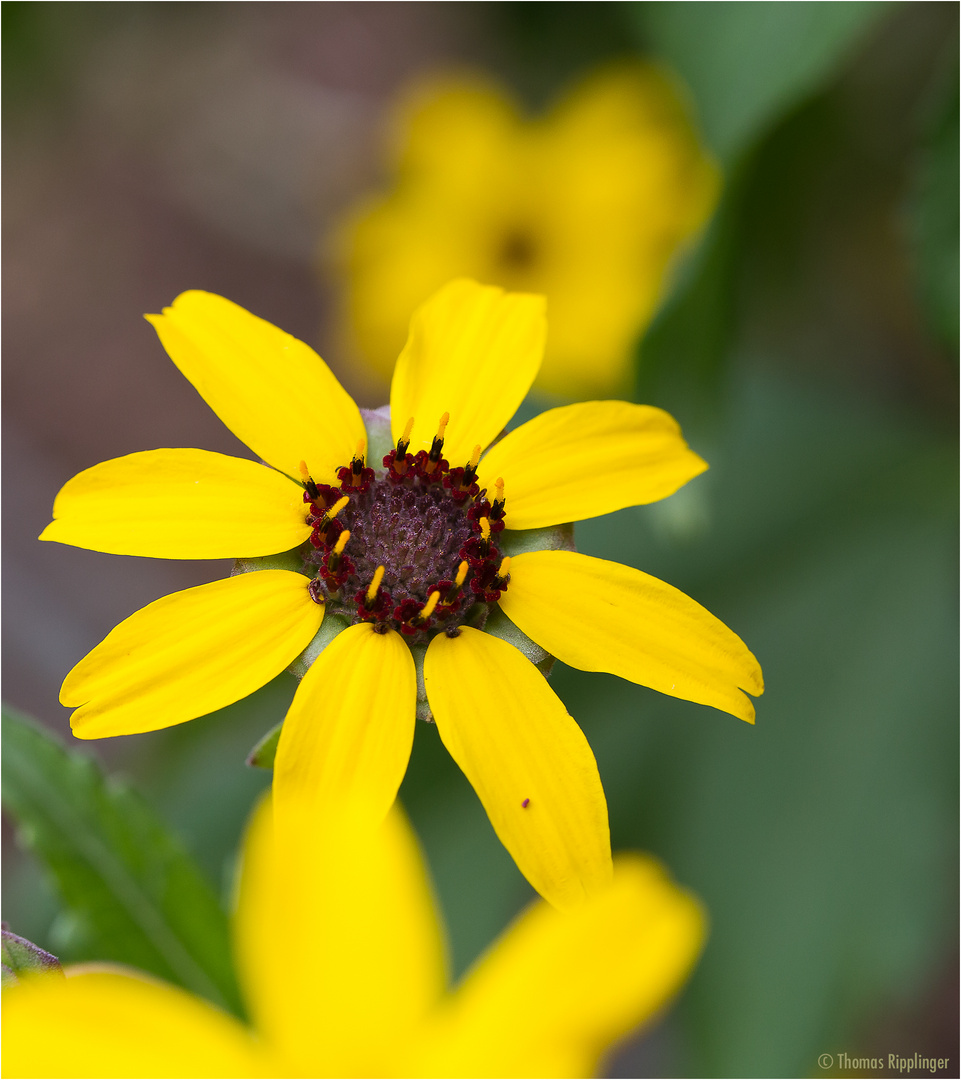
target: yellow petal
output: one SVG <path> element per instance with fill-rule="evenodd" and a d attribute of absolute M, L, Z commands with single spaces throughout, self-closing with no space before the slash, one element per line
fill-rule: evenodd
<path fill-rule="evenodd" d="M 479 484 L 492 492 L 497 477 L 504 477 L 508 528 L 527 529 L 586 519 L 633 505 L 646 504 L 666 497 L 707 468 L 707 464 L 688 448 L 673 417 L 658 408 L 617 401 L 600 401 L 575 404 L 546 411 L 507 435 L 480 461 Z"/>
<path fill-rule="evenodd" d="M 413 741 L 416 703 L 416 672 L 410 651 L 398 632 L 377 633 L 371 623 L 360 623 L 343 630 L 320 654 L 302 680 L 283 725 L 274 766 L 274 798 L 277 817 L 306 812 L 320 818 L 333 811 L 369 816 L 381 821 L 393 802 L 407 767 Z"/>
<path fill-rule="evenodd" d="M 305 461 L 315 481 L 334 483 L 336 468 L 349 463 L 359 440 L 366 440 L 363 423 L 356 405 L 321 358 L 309 346 L 220 296 L 200 291 L 183 292 L 161 315 L 148 315 L 170 357 L 228 428 L 261 458 L 290 477 L 299 477 L 299 461 Z"/>
<path fill-rule="evenodd" d="M 530 883 L 550 902 L 563 910 L 575 907 L 586 897 L 607 884 L 612 870 L 606 802 L 594 758 L 586 738 L 539 671 L 513 645 L 475 629 L 462 627 L 456 639 L 440 634 L 432 640 L 425 658 L 425 686 L 441 739 L 478 794 L 498 836 Z"/>
<path fill-rule="evenodd" d="M 72 478 L 60 491 L 54 503 L 54 519 L 39 538 L 104 552 L 158 558 L 193 559 L 247 558 L 273 554 L 297 547 L 309 537 L 301 488 L 282 474 L 251 461 L 196 449 L 163 449 L 132 454 L 93 466 Z"/>
<path fill-rule="evenodd" d="M 309 598 L 307 577 L 284 570 L 263 570 L 206 584 L 163 597 L 124 620 L 65 677 L 59 700 L 67 707 L 79 706 L 70 718 L 73 731 L 78 738 L 96 738 L 155 730 L 199 717 L 243 698 L 278 674 L 306 647 L 320 627 L 324 609 Z"/>
<path fill-rule="evenodd" d="M 42 976 L 23 981 L 3 993 L 3 1075 L 8 1077 L 137 1078 L 249 1077 L 282 1075 L 239 1022 L 205 1002 L 171 986 L 149 980 L 130 970 L 104 968 L 67 970 L 68 977 Z"/>
<path fill-rule="evenodd" d="M 615 858 L 613 884 L 572 913 L 559 913 L 541 902 L 531 906 L 482 959 L 455 994 L 448 1013 L 424 1041 L 421 1057 L 410 1074 L 419 1076 L 550 1077 L 582 1077 L 595 1075 L 601 1054 L 611 1044 L 662 1008 L 679 989 L 703 946 L 705 918 L 698 901 L 674 885 L 655 861 L 634 854 Z"/>
<path fill-rule="evenodd" d="M 396 806 L 378 827 L 345 813 L 320 818 L 309 811 L 287 818 L 285 827 L 271 821 L 269 801 L 263 803 L 247 833 L 235 930 L 238 967 L 255 1026 L 291 1060 L 311 1063 L 320 1071 L 299 1073 L 306 1076 L 394 1076 L 398 1058 L 413 1032 L 439 999 L 445 983 L 444 951 L 435 906 L 420 850 L 402 812 Z"/>
<path fill-rule="evenodd" d="M 521 630 L 566 664 L 588 671 L 604 671 L 670 695 L 715 707 L 753 724 L 755 707 L 738 687 L 756 696 L 764 692 L 760 665 L 738 636 L 707 610 L 679 590 L 634 568 L 571 551 L 534 551 L 512 559 L 510 587 L 501 595 L 501 608 Z"/>
<path fill-rule="evenodd" d="M 411 416 L 415 421 L 410 447 L 412 453 L 429 448 L 443 412 L 451 417 L 445 434 L 444 455 L 453 467 L 466 464 L 476 444 L 486 446 L 500 433 L 526 395 L 541 364 L 546 336 L 545 300 L 541 296 L 507 292 L 462 278 L 448 283 L 416 311 L 411 320 L 409 338 L 396 364 L 391 389 L 391 422 L 395 443 Z"/>

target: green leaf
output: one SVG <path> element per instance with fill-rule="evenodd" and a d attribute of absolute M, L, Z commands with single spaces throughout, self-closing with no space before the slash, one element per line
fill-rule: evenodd
<path fill-rule="evenodd" d="M 632 6 L 638 31 L 657 56 L 670 63 L 689 84 L 704 138 L 725 164 L 725 184 L 720 205 L 703 240 L 684 265 L 665 304 L 643 339 L 634 398 L 683 415 L 686 430 L 710 430 L 718 416 L 718 401 L 737 324 L 738 283 L 749 227 L 757 215 L 757 151 L 777 123 L 822 88 L 886 6 L 873 3 L 646 3 Z"/>
<path fill-rule="evenodd" d="M 878 1052 L 877 1042 L 864 1047 L 865 1018 L 917 996 L 950 951 L 956 930 L 951 898 L 957 878 L 957 782 L 956 439 L 837 392 L 828 399 L 792 378 L 751 375 L 703 479 L 711 524 L 704 536 L 673 545 L 656 528 L 658 506 L 634 508 L 578 528 L 581 549 L 638 566 L 691 594 L 742 636 L 762 663 L 767 690 L 757 702 L 757 726 L 609 678 L 559 669 L 554 687 L 588 733 L 607 793 L 614 847 L 652 848 L 704 900 L 711 915 L 711 939 L 680 1008 L 694 1062 L 674 1076 L 816 1076 L 818 1055 L 831 1046 Z"/>
<path fill-rule="evenodd" d="M 941 81 L 939 100 L 933 103 L 919 158 L 917 174 L 910 209 L 916 280 L 921 307 L 931 329 L 945 343 L 956 347 L 959 339 L 959 242 L 959 120 L 957 59 L 953 58 L 952 68 Z"/>
<path fill-rule="evenodd" d="M 50 869 L 77 933 L 69 945 L 75 959 L 108 960 L 128 964 L 182 986 L 240 1014 L 242 1009 L 232 967 L 227 919 L 214 894 L 186 852 L 142 800 L 125 785 L 105 777 L 91 757 L 66 751 L 56 740 L 23 715 L 3 707 L 3 803 L 19 823 L 22 840 Z"/>
<path fill-rule="evenodd" d="M 707 428 L 716 413 L 716 399 L 726 357 L 736 328 L 735 309 L 737 271 L 742 250 L 745 193 L 750 189 L 744 171 L 732 178 L 707 233 L 687 263 L 682 277 L 641 342 L 634 400 L 657 405 L 677 415 L 684 415 L 685 427 Z"/>
<path fill-rule="evenodd" d="M 729 164 L 759 138 L 786 112 L 822 86 L 848 55 L 871 24 L 892 6 L 873 2 L 762 2 L 692 3 L 653 2 L 633 5 L 638 30 L 655 53 L 676 69 L 691 89 L 704 139 L 723 161 Z"/>

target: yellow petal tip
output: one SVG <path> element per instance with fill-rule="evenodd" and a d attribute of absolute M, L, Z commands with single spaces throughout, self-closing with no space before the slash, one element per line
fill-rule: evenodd
<path fill-rule="evenodd" d="M 751 725 L 755 725 L 756 715 L 755 709 L 753 704 L 745 695 L 743 703 L 743 710 L 735 714 L 741 719 Z"/>

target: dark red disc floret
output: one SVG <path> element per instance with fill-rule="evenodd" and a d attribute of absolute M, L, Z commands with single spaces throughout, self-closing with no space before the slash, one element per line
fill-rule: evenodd
<path fill-rule="evenodd" d="M 351 495 L 366 492 L 374 480 L 374 470 L 369 467 L 363 467 L 357 472 L 350 466 L 345 466 L 337 470 L 337 476 L 341 483 L 340 491 L 346 495 Z"/>
<path fill-rule="evenodd" d="M 423 602 L 413 599 L 406 599 L 394 609 L 393 617 L 400 623 L 400 631 L 407 636 L 412 636 L 418 633 L 426 624 L 427 620 L 423 622 L 415 622 L 419 614 L 425 606 Z"/>
<path fill-rule="evenodd" d="M 488 562 L 474 574 L 470 582 L 470 588 L 477 598 L 490 603 L 496 602 L 499 598 L 502 590 L 501 586 L 507 582 L 498 577 L 496 563 Z"/>
<path fill-rule="evenodd" d="M 309 480 L 305 485 L 305 489 L 303 499 L 305 503 L 312 504 L 316 513 L 322 514 L 325 509 L 331 506 L 341 497 L 340 489 L 324 484 L 318 485 Z"/>
<path fill-rule="evenodd" d="M 388 471 L 388 479 L 393 484 L 400 484 L 409 480 L 414 463 L 414 455 L 407 453 L 401 455 L 394 450 L 383 457 L 383 465 Z"/>
<path fill-rule="evenodd" d="M 367 589 L 362 589 L 355 594 L 354 599 L 357 606 L 357 611 L 361 621 L 383 622 L 392 616 L 393 603 L 390 595 L 385 589 L 381 588 L 372 602 L 367 602 Z"/>
<path fill-rule="evenodd" d="M 315 602 L 330 604 L 329 611 L 353 622 L 370 622 L 378 632 L 400 631 L 411 644 L 425 642 L 438 632 L 456 635 L 465 618 L 482 626 L 483 605 L 496 603 L 509 582 L 509 574 L 499 574 L 502 557 L 494 539 L 504 528 L 504 501 L 493 500 L 478 486 L 476 460 L 453 470 L 443 455 L 443 424 L 428 451 L 408 452 L 409 441 L 403 438 L 382 458 L 384 473 L 366 466 L 360 454 L 335 472 L 341 486 L 321 485 L 306 477 L 304 500 L 308 505 L 309 545 L 305 545 L 305 570 L 313 579 L 308 590 Z M 438 594 L 428 617 L 422 615 L 434 593 Z M 372 581 L 379 583 L 376 596 L 367 600 Z M 339 553 L 334 548 L 347 530 L 346 544 Z M 468 563 L 458 583 L 461 561 Z M 335 519 L 330 510 L 342 500 Z"/>
<path fill-rule="evenodd" d="M 426 483 L 442 482 L 445 474 L 449 468 L 449 464 L 445 458 L 441 457 L 434 461 L 428 451 L 420 450 L 414 458 L 413 468 L 417 476 Z"/>
<path fill-rule="evenodd" d="M 492 534 L 502 531 L 505 527 L 502 509 L 499 516 L 496 516 L 496 503 L 494 507 L 485 499 L 480 499 L 468 510 L 467 515 L 469 519 L 479 524 L 480 519 L 487 517 Z"/>
<path fill-rule="evenodd" d="M 309 539 L 311 544 L 316 548 L 328 551 L 333 548 L 339 536 L 344 530 L 344 526 L 339 517 L 329 520 L 325 528 L 324 523 L 326 519 L 325 515 L 317 516 L 311 515 L 307 520 L 308 524 L 312 525 L 312 531 Z"/>
<path fill-rule="evenodd" d="M 460 467 L 451 470 L 443 480 L 444 487 L 448 489 L 451 497 L 458 503 L 463 503 L 469 498 L 474 499 L 479 492 L 479 487 L 465 468 Z"/>
<path fill-rule="evenodd" d="M 327 560 L 326 564 L 321 566 L 319 572 L 330 592 L 339 592 L 347 582 L 355 573 L 355 567 L 353 561 L 345 555 L 341 555 L 336 566 L 330 566 L 333 556 Z"/>
<path fill-rule="evenodd" d="M 475 571 L 475 575 L 488 566 L 496 567 L 500 558 L 499 551 L 489 540 L 485 541 L 481 536 L 474 536 L 461 547 L 460 557 L 467 560 L 470 567 Z"/>

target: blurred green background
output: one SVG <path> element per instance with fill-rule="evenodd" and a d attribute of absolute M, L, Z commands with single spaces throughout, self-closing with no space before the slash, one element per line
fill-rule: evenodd
<path fill-rule="evenodd" d="M 329 300 L 314 269 L 318 240 L 354 196 L 379 178 L 382 118 L 396 92 L 421 71 L 467 64 L 492 70 L 535 105 L 599 59 L 641 53 L 669 63 L 687 84 L 702 133 L 726 173 L 722 204 L 639 348 L 635 399 L 669 408 L 712 469 L 669 500 L 577 526 L 579 550 L 635 565 L 680 587 L 729 624 L 759 656 L 767 683 L 756 726 L 607 677 L 556 667 L 552 683 L 592 741 L 608 797 L 614 846 L 650 849 L 708 903 L 713 933 L 699 969 L 670 1017 L 610 1059 L 609 1076 L 820 1076 L 819 1054 L 924 1054 L 957 1059 L 957 673 L 958 9 L 947 3 L 37 4 L 3 4 L 5 119 L 5 699 L 71 739 L 57 693 L 62 675 L 120 619 L 161 594 L 222 575 L 220 564 L 165 565 L 36 544 L 57 488 L 76 471 L 105 458 L 161 445 L 237 448 L 170 364 L 140 317 L 189 287 L 220 292 L 314 344 L 365 405 L 387 397 L 336 364 Z M 242 821 L 268 776 L 245 768 L 245 752 L 283 714 L 294 680 L 285 675 L 237 706 L 174 730 L 83 747 L 139 789 L 225 896 Z M 403 797 L 423 840 L 449 926 L 454 967 L 461 972 L 531 895 L 432 727 L 420 725 Z M 5 829 L 4 917 L 14 930 L 67 959 L 103 958 L 105 928 L 83 903 L 63 904 L 34 859 L 19 855 Z M 99 783 L 71 766 L 63 783 Z M 42 847 L 44 825 L 23 831 Z"/>

